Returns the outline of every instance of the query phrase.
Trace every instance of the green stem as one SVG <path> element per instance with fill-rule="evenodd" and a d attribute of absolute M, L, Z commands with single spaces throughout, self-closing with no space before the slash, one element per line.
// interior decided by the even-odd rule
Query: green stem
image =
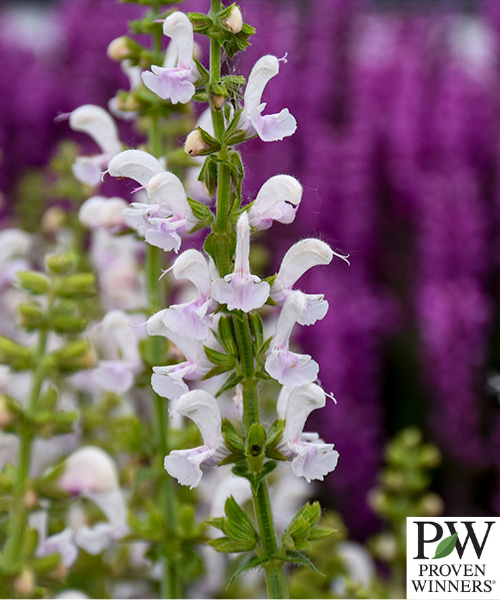
<path fill-rule="evenodd" d="M 162 285 L 159 279 L 161 274 L 162 260 L 162 249 L 146 244 L 146 250 L 145 269 L 146 283 L 150 315 L 158 312 L 163 306 L 163 300 Z M 176 496 L 172 480 L 162 467 L 158 487 L 158 502 L 163 512 L 167 529 L 172 532 L 176 530 L 177 515 Z M 153 419 L 153 424 L 157 448 L 161 456 L 165 457 L 169 452 L 169 422 L 167 415 L 165 400 L 152 391 Z M 182 597 L 179 579 L 174 561 L 164 556 L 163 561 L 163 575 L 160 586 L 161 598 L 178 598 Z M 149 148 L 152 154 L 158 158 L 162 152 L 162 145 L 159 119 L 158 115 L 152 115 L 149 133 Z M 149 358 L 153 364 L 160 364 L 163 358 L 164 341 L 158 337 L 150 337 L 148 341 L 149 347 Z M 155 38 L 157 52 L 161 49 L 161 35 Z"/>
<path fill-rule="evenodd" d="M 19 565 L 24 533 L 26 529 L 27 515 L 25 500 L 31 460 L 31 453 L 33 434 L 27 428 L 23 428 L 20 433 L 21 441 L 19 452 L 16 477 L 13 487 L 13 497 L 12 515 L 8 525 L 7 540 L 5 547 L 5 561 L 7 565 L 14 568 Z M 28 415 L 32 414 L 36 408 L 45 375 L 45 369 L 44 358 L 46 350 L 48 329 L 41 329 L 39 335 L 35 358 L 35 367 L 30 395 L 27 407 Z M 52 307 L 53 298 L 49 297 L 47 311 L 49 315 Z"/>
<path fill-rule="evenodd" d="M 270 557 L 278 556 L 278 546 L 266 480 L 262 480 L 257 491 L 253 491 L 253 502 L 255 514 L 258 522 L 263 555 L 271 559 L 264 564 L 269 598 L 288 598 L 288 592 L 282 563 Z M 253 423 L 260 424 L 258 381 L 254 376 L 255 369 L 252 343 L 247 314 L 241 320 L 237 317 L 233 319 L 241 367 L 244 378 L 241 383 L 243 388 L 243 420 L 246 433 Z"/>

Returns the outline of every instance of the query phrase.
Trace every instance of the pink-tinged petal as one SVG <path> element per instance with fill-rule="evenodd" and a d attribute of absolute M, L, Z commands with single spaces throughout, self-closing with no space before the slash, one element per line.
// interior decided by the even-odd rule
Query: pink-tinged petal
<path fill-rule="evenodd" d="M 265 363 L 265 368 L 269 375 L 270 375 L 280 383 L 287 386 L 296 387 L 314 382 L 317 378 L 319 370 L 319 365 L 308 355 L 301 355 L 282 349 L 280 350 L 276 349 L 271 352 Z"/>
<path fill-rule="evenodd" d="M 198 486 L 202 476 L 202 471 L 199 465 L 211 460 L 215 453 L 215 449 L 205 445 L 197 448 L 186 450 L 172 451 L 169 455 L 165 457 L 164 464 L 164 468 L 172 477 L 176 478 L 181 485 L 189 485 L 191 489 Z"/>
<path fill-rule="evenodd" d="M 244 107 L 248 114 L 259 107 L 261 103 L 261 98 L 265 87 L 271 78 L 278 74 L 279 70 L 279 60 L 276 56 L 270 55 L 265 55 L 256 62 L 249 76 L 244 95 Z"/>
<path fill-rule="evenodd" d="M 172 104 L 189 102 L 195 93 L 196 89 L 193 83 L 189 80 L 191 75 L 191 70 L 180 68 L 170 68 L 166 69 L 154 66 L 151 68 L 157 72 L 155 73 L 148 71 L 142 72 L 142 79 L 146 87 L 165 100 L 170 100 Z"/>
<path fill-rule="evenodd" d="M 180 222 L 172 227 L 172 224 L 165 220 L 159 224 L 157 224 L 146 229 L 145 234 L 145 238 L 146 242 L 165 251 L 173 251 L 177 253 L 180 248 L 182 240 L 176 230 L 184 224 Z"/>
<path fill-rule="evenodd" d="M 47 538 L 40 543 L 35 554 L 40 557 L 49 555 L 56 552 L 60 554 L 61 561 L 67 568 L 71 567 L 77 559 L 79 552 L 75 544 L 73 532 L 68 526 L 62 531 Z"/>
<path fill-rule="evenodd" d="M 212 302 L 201 297 L 191 302 L 179 305 L 174 305 L 170 307 L 163 312 L 162 319 L 165 326 L 169 329 L 180 334 L 199 340 L 204 340 L 210 335 L 211 317 L 206 315 L 210 305 Z"/>
<path fill-rule="evenodd" d="M 304 443 L 298 443 L 293 445 L 293 449 L 296 455 L 291 464 L 292 470 L 296 476 L 305 478 L 307 482 L 314 480 L 318 480 L 323 481 L 324 477 L 335 469 L 338 463 L 339 453 L 333 449 L 333 445 L 321 443 L 312 444 Z"/>
<path fill-rule="evenodd" d="M 169 399 L 176 399 L 180 397 L 184 394 L 189 391 L 187 384 L 183 381 L 182 376 L 188 374 L 193 368 L 193 366 L 187 363 L 181 363 L 181 365 L 175 365 L 180 368 L 175 372 L 172 367 L 153 367 L 153 374 L 151 378 L 151 384 L 154 391 L 160 396 Z"/>
<path fill-rule="evenodd" d="M 265 142 L 278 141 L 294 134 L 297 128 L 297 123 L 295 118 L 290 113 L 288 109 L 283 109 L 280 113 L 269 115 L 261 115 L 258 109 L 249 114 L 249 120 L 252 126 L 261 140 Z"/>
<path fill-rule="evenodd" d="M 66 460 L 66 464 L 64 472 L 60 478 L 59 483 L 60 488 L 72 495 L 88 495 L 101 493 L 110 491 L 118 488 L 118 471 L 115 463 L 109 454 L 100 448 L 93 446 L 83 446 L 71 454 Z"/>
<path fill-rule="evenodd" d="M 80 107 L 70 113 L 69 125 L 73 130 L 85 133 L 94 139 L 94 140 L 104 153 L 112 155 L 117 154 L 121 149 L 121 144 L 119 140 L 117 127 L 112 117 L 102 108 L 98 106 L 88 104 Z"/>
<path fill-rule="evenodd" d="M 288 348 L 289 340 L 294 326 L 301 317 L 306 306 L 306 301 L 303 293 L 299 291 L 291 291 L 288 295 L 284 303 L 276 325 L 275 333 L 271 345 L 271 349 Z"/>
<path fill-rule="evenodd" d="M 276 175 L 267 180 L 261 187 L 253 204 L 248 212 L 250 224 L 257 229 L 265 229 L 269 228 L 274 220 L 284 223 L 290 223 L 294 220 L 296 212 L 302 196 L 302 186 L 295 178 L 288 175 Z"/>
<path fill-rule="evenodd" d="M 299 324 L 309 326 L 313 324 L 317 321 L 323 319 L 326 315 L 328 311 L 329 305 L 325 299 L 323 294 L 314 295 L 310 294 L 304 294 L 306 301 L 306 306 L 301 316 L 298 321 Z"/>
<path fill-rule="evenodd" d="M 148 195 L 152 202 L 160 206 L 165 215 L 174 215 L 177 219 L 184 218 L 189 222 L 191 228 L 195 225 L 197 221 L 188 203 L 186 194 L 182 182 L 172 173 L 165 171 L 154 176 L 150 181 L 146 189 Z"/>
<path fill-rule="evenodd" d="M 112 525 L 101 521 L 92 527 L 84 526 L 78 529 L 75 534 L 75 541 L 77 545 L 91 555 L 96 555 L 100 554 L 111 545 L 111 543 L 116 539 L 114 529 Z"/>
<path fill-rule="evenodd" d="M 147 219 L 150 212 L 160 209 L 158 205 L 151 205 L 143 203 L 136 203 L 134 202 L 124 209 L 123 212 L 124 219 L 127 225 L 133 229 L 143 234 L 148 223 Z"/>
<path fill-rule="evenodd" d="M 129 390 L 132 386 L 134 381 L 134 374 L 130 364 L 126 361 L 120 360 L 110 361 L 102 360 L 92 374 L 92 380 L 104 390 L 117 393 L 122 394 Z"/>
<path fill-rule="evenodd" d="M 115 156 L 109 161 L 108 168 L 109 174 L 114 177 L 125 177 L 130 178 L 138 182 L 141 186 L 146 187 L 153 176 L 165 170 L 163 166 L 155 157 L 148 153 L 143 151 L 134 149 L 121 152 Z"/>
<path fill-rule="evenodd" d="M 262 282 L 254 276 L 248 276 L 242 277 L 236 274 L 232 274 L 223 279 L 216 280 L 212 285 L 212 294 L 215 300 L 222 304 L 227 304 L 229 310 L 241 310 L 245 312 L 249 312 L 262 307 L 269 297 L 270 287 L 267 282 Z"/>
<path fill-rule="evenodd" d="M 72 166 L 72 170 L 73 174 L 77 180 L 90 186 L 93 187 L 100 185 L 101 181 L 101 176 L 104 169 L 106 167 L 109 156 L 100 154 L 101 155 L 89 156 L 90 157 L 83 156 L 77 157 Z"/>

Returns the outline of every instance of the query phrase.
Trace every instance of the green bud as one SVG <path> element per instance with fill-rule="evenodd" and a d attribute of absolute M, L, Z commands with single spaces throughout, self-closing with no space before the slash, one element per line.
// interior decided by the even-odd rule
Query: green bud
<path fill-rule="evenodd" d="M 0 336 L 0 363 L 11 366 L 13 368 L 18 370 L 29 369 L 31 365 L 31 351 L 20 344 L 6 337 Z"/>
<path fill-rule="evenodd" d="M 80 273 L 64 277 L 60 282 L 57 291 L 57 295 L 64 298 L 78 298 L 78 299 L 90 297 L 96 294 L 95 286 L 96 280 L 94 273 Z"/>
<path fill-rule="evenodd" d="M 222 424 L 221 428 L 227 448 L 233 453 L 243 453 L 245 446 L 245 442 L 243 438 L 227 418 L 222 420 Z"/>
<path fill-rule="evenodd" d="M 70 334 L 74 334 L 81 333 L 85 329 L 86 325 L 86 321 L 81 318 L 63 315 L 52 318 L 50 323 L 54 331 L 58 333 Z"/>
<path fill-rule="evenodd" d="M 71 342 L 62 348 L 48 355 L 47 360 L 49 365 L 61 371 L 73 371 L 93 367 L 95 362 L 94 356 L 91 350 L 88 340 L 76 340 Z"/>
<path fill-rule="evenodd" d="M 187 14 L 193 26 L 193 31 L 197 33 L 204 33 L 212 26 L 213 22 L 211 18 L 205 14 L 189 12 Z"/>
<path fill-rule="evenodd" d="M 245 454 L 248 460 L 249 466 L 251 471 L 256 472 L 260 470 L 262 465 L 262 461 L 264 457 L 264 453 L 266 440 L 266 431 L 262 424 L 253 423 L 247 432 Z"/>
<path fill-rule="evenodd" d="M 45 324 L 43 312 L 39 306 L 32 304 L 20 304 L 16 309 L 20 317 L 20 325 L 28 330 L 31 330 L 39 328 Z"/>
<path fill-rule="evenodd" d="M 238 356 L 238 352 L 234 328 L 231 316 L 222 315 L 219 320 L 218 327 L 218 331 L 220 342 L 223 347 L 229 355 L 236 357 Z"/>
<path fill-rule="evenodd" d="M 17 274 L 20 286 L 25 290 L 35 295 L 44 294 L 48 292 L 50 285 L 49 279 L 43 274 L 33 271 L 21 271 Z"/>
<path fill-rule="evenodd" d="M 49 273 L 56 275 L 66 275 L 75 268 L 78 260 L 77 254 L 73 252 L 69 252 L 65 254 L 53 254 L 46 256 L 45 261 L 46 267 Z"/>
<path fill-rule="evenodd" d="M 439 449 L 435 446 L 430 444 L 426 444 L 420 448 L 419 466 L 426 468 L 432 469 L 438 467 L 441 461 L 441 455 Z"/>

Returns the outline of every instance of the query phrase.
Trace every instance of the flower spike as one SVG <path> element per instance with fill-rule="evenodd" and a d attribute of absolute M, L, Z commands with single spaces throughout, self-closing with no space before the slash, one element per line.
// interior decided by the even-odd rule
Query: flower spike
<path fill-rule="evenodd" d="M 202 477 L 201 464 L 214 466 L 230 453 L 226 448 L 221 430 L 221 414 L 219 406 L 214 397 L 202 390 L 195 390 L 181 396 L 177 403 L 175 412 L 190 419 L 197 425 L 204 440 L 204 445 L 193 449 L 173 451 L 165 458 L 164 464 L 165 468 L 170 475 L 176 478 L 181 485 L 188 485 L 192 488 L 198 485 Z"/>
<path fill-rule="evenodd" d="M 222 304 L 227 304 L 229 310 L 240 310 L 247 312 L 263 307 L 269 296 L 270 287 L 267 282 L 261 282 L 260 278 L 251 274 L 249 261 L 250 245 L 250 227 L 247 212 L 243 212 L 237 223 L 237 239 L 234 271 L 223 278 L 217 279 L 212 285 L 212 294 L 215 300 Z"/>
<path fill-rule="evenodd" d="M 193 59 L 194 39 L 192 25 L 186 14 L 179 12 L 174 12 L 164 21 L 163 28 L 164 34 L 171 38 L 177 52 L 177 63 L 176 67 L 152 65 L 151 71 L 142 72 L 142 80 L 146 86 L 164 100 L 170 100 L 173 104 L 189 102 L 195 93 L 194 83 L 198 78 L 199 74 Z"/>

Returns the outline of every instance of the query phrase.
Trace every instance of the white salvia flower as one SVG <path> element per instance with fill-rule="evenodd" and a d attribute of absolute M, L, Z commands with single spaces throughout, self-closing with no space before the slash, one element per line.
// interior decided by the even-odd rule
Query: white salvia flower
<path fill-rule="evenodd" d="M 299 477 L 303 477 L 309 482 L 314 479 L 323 480 L 325 475 L 334 470 L 337 464 L 339 455 L 337 451 L 333 450 L 334 445 L 323 442 L 317 433 L 304 433 L 303 428 L 310 413 L 314 410 L 324 407 L 326 402 L 325 392 L 316 384 L 310 384 L 294 388 L 288 393 L 283 394 L 286 399 L 286 406 L 280 405 L 280 416 L 285 418 L 286 423 L 282 438 L 278 447 L 281 452 L 291 461 L 291 467 L 294 474 Z"/>
<path fill-rule="evenodd" d="M 32 243 L 30 235 L 22 230 L 14 228 L 9 228 L 0 232 L 0 288 L 12 284 L 15 280 L 18 271 L 29 269 L 29 265 L 26 256 Z"/>
<path fill-rule="evenodd" d="M 172 306 L 161 311 L 154 316 L 155 320 L 160 319 L 167 329 L 181 335 L 198 340 L 205 340 L 209 335 L 212 322 L 212 312 L 218 306 L 211 297 L 211 280 L 210 269 L 206 259 L 202 253 L 193 249 L 189 249 L 180 255 L 174 263 L 172 270 L 176 279 L 186 279 L 193 283 L 198 292 L 198 297 L 189 302 Z"/>
<path fill-rule="evenodd" d="M 43 557 L 57 552 L 60 556 L 62 564 L 68 568 L 72 566 L 78 557 L 79 552 L 74 540 L 74 533 L 69 526 L 60 532 L 51 536 L 47 537 L 48 523 L 48 515 L 46 511 L 36 511 L 29 516 L 29 526 L 35 529 L 38 533 L 38 539 L 36 552 L 36 556 Z"/>
<path fill-rule="evenodd" d="M 188 337 L 181 333 L 177 333 L 167 328 L 163 322 L 161 312 L 152 316 L 147 323 L 147 331 L 149 335 L 160 335 L 170 340 L 186 357 L 186 361 L 175 365 L 153 367 L 153 372 L 151 383 L 154 391 L 162 397 L 175 400 L 190 390 L 184 380 L 195 381 L 200 379 L 209 372 L 213 365 L 206 356 L 203 343 L 197 339 Z"/>
<path fill-rule="evenodd" d="M 74 540 L 76 544 L 90 554 L 99 554 L 115 540 L 119 539 L 128 533 L 128 527 L 126 523 L 126 515 L 127 511 L 124 496 L 119 487 L 117 468 L 111 456 L 98 447 L 85 446 L 80 448 L 68 457 L 65 470 L 59 481 L 59 486 L 68 493 L 72 495 L 77 495 L 87 498 L 96 504 L 106 517 L 109 522 L 100 522 L 91 527 L 84 525 L 75 529 Z"/>
<path fill-rule="evenodd" d="M 144 84 L 161 98 L 165 100 L 170 100 L 173 104 L 189 102 L 195 93 L 194 83 L 199 77 L 198 69 L 193 59 L 194 41 L 193 30 L 190 20 L 184 13 L 174 12 L 163 22 L 163 31 L 165 35 L 171 38 L 176 50 L 178 59 L 176 67 L 171 67 L 152 65 L 151 70 L 143 72 L 142 77 Z"/>
<path fill-rule="evenodd" d="M 278 74 L 280 61 L 286 61 L 285 57 L 281 59 L 271 55 L 265 55 L 258 60 L 251 71 L 244 94 L 244 105 L 241 119 L 238 128 L 247 131 L 247 137 L 258 135 L 262 141 L 275 141 L 291 135 L 296 131 L 296 119 L 289 113 L 288 109 L 284 109 L 279 113 L 265 116 L 261 114 L 267 104 L 260 102 L 265 87 L 271 78 Z"/>
<path fill-rule="evenodd" d="M 72 167 L 74 176 L 80 181 L 94 187 L 100 184 L 101 174 L 105 169 L 110 159 L 121 151 L 121 146 L 116 125 L 109 113 L 99 106 L 87 104 L 80 107 L 70 113 L 69 124 L 73 130 L 85 133 L 92 137 L 101 150 L 101 154 L 85 157 L 78 157 Z"/>
<path fill-rule="evenodd" d="M 376 568 L 372 556 L 362 544 L 348 540 L 337 543 L 336 550 L 337 554 L 341 559 L 347 572 L 347 576 L 340 576 L 335 578 L 332 582 L 331 589 L 336 595 L 343 596 L 347 594 L 346 579 L 351 583 L 355 583 L 365 590 L 369 589 L 376 574 Z"/>
<path fill-rule="evenodd" d="M 247 312 L 263 307 L 269 296 L 270 287 L 267 282 L 261 282 L 260 278 L 251 274 L 249 261 L 250 245 L 250 229 L 247 212 L 243 212 L 237 223 L 237 238 L 234 271 L 223 278 L 217 279 L 212 285 L 212 294 L 215 300 L 222 304 L 227 304 L 229 310 L 240 310 Z"/>
<path fill-rule="evenodd" d="M 138 340 L 130 324 L 130 316 L 119 310 L 113 310 L 106 315 L 102 321 L 93 328 L 90 336 L 92 344 L 101 359 L 97 367 L 92 372 L 92 378 L 95 383 L 105 390 L 123 394 L 133 386 L 134 376 L 143 368 L 138 348 Z"/>
<path fill-rule="evenodd" d="M 125 107 L 120 107 L 119 95 L 118 95 L 108 100 L 108 110 L 116 117 L 128 121 L 135 120 L 138 116 L 138 112 L 134 110 L 136 101 L 133 95 L 129 95 L 125 103 Z M 127 59 L 120 61 L 120 67 L 129 80 L 130 92 L 134 91 L 142 84 L 141 73 L 141 69 L 138 65 L 133 65 L 131 61 Z"/>
<path fill-rule="evenodd" d="M 294 244 L 286 253 L 283 259 L 278 273 L 271 287 L 271 298 L 280 305 L 284 303 L 292 291 L 294 285 L 301 276 L 312 267 L 320 265 L 329 265 L 334 255 L 348 262 L 346 257 L 335 252 L 323 241 L 312 238 L 302 240 Z M 303 314 L 299 317 L 298 322 L 302 325 L 310 325 L 323 318 L 328 310 L 328 303 L 324 298 L 324 294 L 303 294 L 306 304 Z"/>
<path fill-rule="evenodd" d="M 181 485 L 188 485 L 192 488 L 198 485 L 202 476 L 201 464 L 212 466 L 216 465 L 230 453 L 225 445 L 221 429 L 221 415 L 219 406 L 215 398 L 203 390 L 194 390 L 184 395 L 178 400 L 175 411 L 183 416 L 190 418 L 198 427 L 203 438 L 204 445 L 193 449 L 173 451 L 165 458 L 165 468 L 170 475 L 176 478 Z"/>
<path fill-rule="evenodd" d="M 298 180 L 291 176 L 287 175 L 276 175 L 267 180 L 260 189 L 254 202 L 248 212 L 250 225 L 256 229 L 263 230 L 270 228 L 272 224 L 273 220 L 283 223 L 289 224 L 293 222 L 302 197 L 302 187 Z"/>
<path fill-rule="evenodd" d="M 79 219 L 82 224 L 90 229 L 103 228 L 107 229 L 113 232 L 127 226 L 123 214 L 123 210 L 129 205 L 124 199 L 117 197 L 108 198 L 101 196 L 93 196 L 85 201 L 80 208 L 79 213 Z"/>
<path fill-rule="evenodd" d="M 89 598 L 88 596 L 79 590 L 73 589 L 67 589 L 69 590 L 64 590 L 55 596 L 54 595 L 54 600 L 85 600 Z"/>
<path fill-rule="evenodd" d="M 141 187 L 146 187 L 151 179 L 156 175 L 165 171 L 164 167 L 155 157 L 148 153 L 140 150 L 126 150 L 113 157 L 108 166 L 108 173 L 114 177 L 125 177 L 133 179 L 139 183 Z"/>
<path fill-rule="evenodd" d="M 302 292 L 292 291 L 284 304 L 278 319 L 274 336 L 271 343 L 265 366 L 266 372 L 283 385 L 294 387 L 301 386 L 315 381 L 318 375 L 319 365 L 308 355 L 293 353 L 288 349 L 290 337 L 295 324 L 302 316 L 306 307 L 306 301 Z"/>

